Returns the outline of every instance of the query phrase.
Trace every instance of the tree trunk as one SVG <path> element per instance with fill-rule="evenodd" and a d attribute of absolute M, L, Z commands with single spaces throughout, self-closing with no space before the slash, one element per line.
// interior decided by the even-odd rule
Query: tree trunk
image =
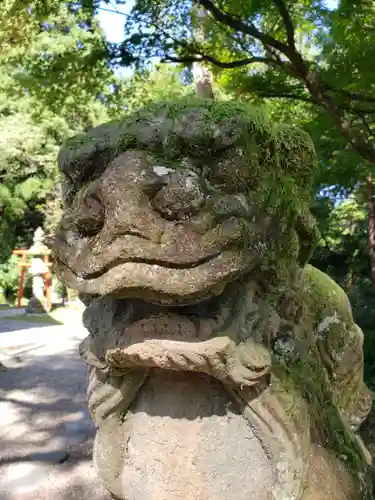
<path fill-rule="evenodd" d="M 343 286 L 344 291 L 348 294 L 350 293 L 353 287 L 354 279 L 354 275 L 353 268 L 351 267 L 349 267 L 346 273 Z"/>
<path fill-rule="evenodd" d="M 367 196 L 368 218 L 368 241 L 369 251 L 371 270 L 371 279 L 374 286 L 375 286 L 375 212 L 373 196 L 373 177 L 371 172 L 369 172 L 366 179 L 367 185 Z"/>
<path fill-rule="evenodd" d="M 195 84 L 196 94 L 198 98 L 214 99 L 213 86 L 213 78 L 212 71 L 202 62 L 195 62 L 193 65 L 193 72 Z M 198 5 L 193 4 L 192 9 L 192 13 L 196 20 L 195 38 L 201 43 L 203 43 L 205 38 L 204 27 L 204 21 L 207 14 L 205 10 L 204 10 Z"/>
<path fill-rule="evenodd" d="M 298 58 L 292 59 L 299 75 L 300 79 L 304 82 L 305 86 L 315 101 L 321 103 L 331 117 L 337 128 L 343 136 L 359 154 L 363 158 L 374 164 L 375 162 L 375 149 L 373 145 L 373 138 L 371 130 L 363 125 L 359 130 L 354 130 L 344 111 L 338 107 L 320 84 L 318 79 L 309 71 L 308 66 L 302 59 L 298 53 Z M 366 179 L 367 189 L 368 229 L 368 243 L 371 271 L 371 280 L 375 288 L 375 211 L 373 195 L 373 177 L 371 172 L 368 172 Z"/>

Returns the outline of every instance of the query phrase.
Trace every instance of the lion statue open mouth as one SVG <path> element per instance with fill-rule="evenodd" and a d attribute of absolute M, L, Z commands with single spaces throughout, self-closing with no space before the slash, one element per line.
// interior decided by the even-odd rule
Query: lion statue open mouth
<path fill-rule="evenodd" d="M 366 451 L 355 431 L 370 411 L 371 397 L 363 382 L 362 333 L 354 323 L 345 293 L 325 275 L 307 264 L 318 234 L 308 208 L 314 161 L 314 148 L 308 136 L 296 128 L 274 124 L 252 108 L 236 104 L 185 100 L 171 103 L 156 103 L 125 119 L 100 126 L 67 142 L 58 156 L 63 179 L 65 212 L 54 242 L 54 258 L 59 278 L 78 292 L 87 305 L 83 320 L 90 333 L 81 346 L 81 354 L 89 366 L 89 408 L 98 428 L 94 456 L 96 467 L 112 496 L 126 500 L 234 500 L 307 500 L 357 498 L 353 484 L 338 460 L 317 449 L 330 441 L 333 426 L 339 426 L 344 440 L 366 470 Z M 320 497 L 319 476 L 324 470 L 327 486 Z M 325 409 L 327 403 L 335 414 L 328 419 Z"/>

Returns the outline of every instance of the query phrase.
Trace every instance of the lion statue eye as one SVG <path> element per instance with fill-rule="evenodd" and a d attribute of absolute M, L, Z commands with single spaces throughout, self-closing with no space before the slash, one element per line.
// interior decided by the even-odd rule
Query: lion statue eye
<path fill-rule="evenodd" d="M 98 234 L 101 230 L 103 228 L 105 216 L 105 210 L 99 198 L 96 194 L 92 193 L 82 199 L 77 208 L 76 213 L 75 221 L 77 229 L 81 236 L 86 237 L 92 237 Z"/>

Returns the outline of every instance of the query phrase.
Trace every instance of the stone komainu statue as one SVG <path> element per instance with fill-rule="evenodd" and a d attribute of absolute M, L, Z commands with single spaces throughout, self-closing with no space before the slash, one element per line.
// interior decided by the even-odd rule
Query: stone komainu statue
<path fill-rule="evenodd" d="M 112 496 L 123 500 L 348 500 L 371 498 L 366 477 L 369 457 L 356 431 L 368 414 L 373 399 L 363 381 L 362 333 L 353 320 L 346 293 L 326 275 L 307 264 L 318 234 L 308 208 L 315 153 L 309 137 L 297 128 L 272 123 L 254 109 L 234 104 L 190 100 L 155 104 L 122 120 L 109 123 L 69 140 L 58 155 L 63 178 L 65 211 L 56 238 L 54 253 L 58 275 L 70 288 L 77 289 L 87 305 L 83 322 L 90 333 L 79 349 L 89 368 L 88 403 L 98 429 L 94 449 L 95 467 Z"/>

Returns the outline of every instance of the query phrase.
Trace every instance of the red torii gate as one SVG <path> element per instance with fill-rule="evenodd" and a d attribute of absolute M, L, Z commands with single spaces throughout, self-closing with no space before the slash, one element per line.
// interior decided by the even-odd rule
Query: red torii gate
<path fill-rule="evenodd" d="M 17 264 L 21 267 L 18 294 L 18 299 L 17 303 L 18 307 L 22 307 L 22 301 L 24 285 L 24 278 L 26 269 L 32 265 L 27 262 L 27 255 L 29 254 L 29 250 L 25 249 L 16 249 L 11 253 L 14 255 L 20 256 L 22 261 Z M 47 301 L 48 310 L 52 309 L 51 308 L 51 274 L 49 270 L 48 272 L 43 275 L 45 282 L 46 297 Z M 43 261 L 49 269 L 53 264 L 49 261 L 49 255 L 45 254 L 47 255 L 43 255 Z"/>

